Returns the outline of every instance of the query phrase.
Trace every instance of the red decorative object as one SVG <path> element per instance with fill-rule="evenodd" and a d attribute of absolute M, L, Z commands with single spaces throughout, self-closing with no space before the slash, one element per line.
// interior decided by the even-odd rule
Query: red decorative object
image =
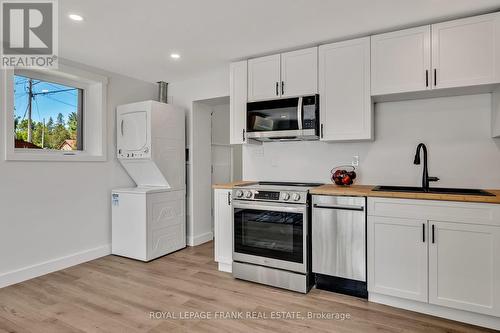
<path fill-rule="evenodd" d="M 356 179 L 356 175 L 355 168 L 356 167 L 348 165 L 344 165 L 342 166 L 338 166 L 332 169 L 331 172 L 332 176 L 331 177 L 332 182 L 340 186 L 348 186 L 353 184 L 354 179 Z M 353 170 L 347 170 L 344 168 L 350 168 Z"/>

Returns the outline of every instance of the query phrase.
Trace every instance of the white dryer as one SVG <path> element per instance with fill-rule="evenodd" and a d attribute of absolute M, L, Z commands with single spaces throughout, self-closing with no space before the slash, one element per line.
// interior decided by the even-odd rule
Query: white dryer
<path fill-rule="evenodd" d="M 148 261 L 180 249 L 186 246 L 185 191 L 185 115 L 183 110 L 172 105 L 153 101 L 146 101 L 117 107 L 117 156 L 120 162 L 136 184 L 135 188 L 116 189 L 112 191 L 112 253 L 139 260 Z"/>

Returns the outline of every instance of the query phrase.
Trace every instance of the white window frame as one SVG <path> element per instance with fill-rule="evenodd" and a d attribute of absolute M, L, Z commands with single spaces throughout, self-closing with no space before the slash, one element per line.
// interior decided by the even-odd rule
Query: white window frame
<path fill-rule="evenodd" d="M 15 69 L 16 74 L 79 88 L 84 90 L 83 103 L 83 150 L 68 151 L 15 148 L 14 141 L 14 92 L 13 88 L 14 76 L 14 69 L 1 70 L 0 99 L 4 101 L 2 107 L 4 114 L 5 160 L 10 161 L 107 161 L 106 133 L 107 105 L 106 99 L 108 78 L 77 68 L 65 65 L 60 63 L 57 70 L 50 69 Z"/>

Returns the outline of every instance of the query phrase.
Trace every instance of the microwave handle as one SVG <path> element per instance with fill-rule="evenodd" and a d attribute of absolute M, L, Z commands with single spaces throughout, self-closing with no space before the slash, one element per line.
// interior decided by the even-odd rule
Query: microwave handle
<path fill-rule="evenodd" d="M 298 101 L 297 112 L 298 125 L 298 129 L 301 130 L 303 129 L 303 97 L 299 97 Z"/>

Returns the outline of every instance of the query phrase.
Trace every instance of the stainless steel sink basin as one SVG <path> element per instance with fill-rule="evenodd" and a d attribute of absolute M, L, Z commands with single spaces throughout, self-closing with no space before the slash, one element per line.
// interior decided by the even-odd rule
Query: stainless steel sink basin
<path fill-rule="evenodd" d="M 424 193 L 446 194 L 465 195 L 488 196 L 496 196 L 489 192 L 479 189 L 471 189 L 449 188 L 430 188 L 427 190 L 421 187 L 397 186 L 378 186 L 373 189 L 373 191 L 398 192 Z"/>

